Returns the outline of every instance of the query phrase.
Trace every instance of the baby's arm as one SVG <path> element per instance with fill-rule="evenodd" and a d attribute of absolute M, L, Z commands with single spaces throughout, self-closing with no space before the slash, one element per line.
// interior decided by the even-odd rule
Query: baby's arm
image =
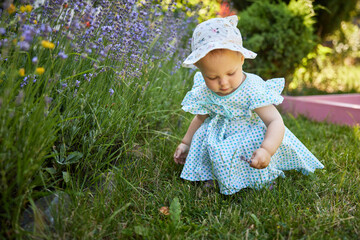
<path fill-rule="evenodd" d="M 177 148 L 174 154 L 174 161 L 179 164 L 184 164 L 189 150 L 192 139 L 193 136 L 198 129 L 205 120 L 209 115 L 196 115 L 193 119 L 189 126 L 189 127 L 182 141 Z"/>
<path fill-rule="evenodd" d="M 285 131 L 285 127 L 281 116 L 277 109 L 272 105 L 261 107 L 254 110 L 263 121 L 267 127 L 265 137 L 259 149 L 255 150 L 252 156 L 251 160 L 251 166 L 255 168 L 261 169 L 266 167 L 270 164 L 271 156 L 273 156 L 280 145 L 283 139 Z"/>

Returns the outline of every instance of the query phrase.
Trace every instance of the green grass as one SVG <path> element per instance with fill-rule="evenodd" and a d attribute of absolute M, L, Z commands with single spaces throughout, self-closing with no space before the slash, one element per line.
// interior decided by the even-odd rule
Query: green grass
<path fill-rule="evenodd" d="M 246 189 L 230 196 L 220 195 L 217 189 L 205 189 L 203 184 L 181 180 L 179 177 L 182 167 L 173 163 L 172 154 L 179 140 L 185 132 L 191 116 L 175 110 L 160 122 L 156 131 L 150 129 L 142 134 L 143 139 L 135 150 L 123 157 L 122 161 L 113 165 L 109 168 L 115 175 L 115 191 L 109 192 L 98 187 L 94 192 L 84 185 L 85 180 L 81 178 L 73 179 L 72 184 L 63 190 L 70 194 L 72 201 L 70 213 L 59 216 L 55 230 L 38 230 L 27 235 L 36 238 L 124 239 L 270 239 L 356 239 L 360 233 L 359 209 L 360 177 L 359 168 L 360 160 L 358 152 L 360 145 L 360 127 L 337 126 L 330 124 L 313 122 L 301 117 L 296 119 L 290 116 L 283 116 L 287 126 L 326 167 L 307 176 L 294 171 L 285 172 L 286 178 L 278 178 L 273 190 L 266 189 L 256 190 Z M 172 215 L 166 216 L 159 212 L 160 207 L 172 205 Z M 162 115 L 155 113 L 156 117 L 161 119 Z M 97 181 L 94 175 L 89 177 Z M 179 129 L 179 120 L 182 124 Z M 176 199 L 180 200 L 177 206 Z"/>

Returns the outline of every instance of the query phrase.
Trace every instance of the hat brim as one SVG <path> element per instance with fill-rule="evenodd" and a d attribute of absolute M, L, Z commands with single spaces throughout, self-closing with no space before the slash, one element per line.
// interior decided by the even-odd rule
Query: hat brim
<path fill-rule="evenodd" d="M 240 52 L 246 59 L 254 59 L 257 55 L 257 54 L 235 43 L 225 43 L 215 42 L 211 42 L 207 44 L 205 44 L 194 51 L 188 56 L 182 64 L 183 67 L 192 68 L 197 68 L 194 64 L 204 57 L 211 51 L 217 49 L 227 49 Z"/>

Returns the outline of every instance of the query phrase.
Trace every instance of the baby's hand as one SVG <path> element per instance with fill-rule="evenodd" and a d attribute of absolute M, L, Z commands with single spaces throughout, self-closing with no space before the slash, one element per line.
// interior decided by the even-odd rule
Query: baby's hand
<path fill-rule="evenodd" d="M 181 143 L 177 148 L 174 154 L 174 161 L 178 164 L 184 164 L 190 148 L 189 146 L 183 143 Z"/>
<path fill-rule="evenodd" d="M 258 148 L 260 149 L 255 150 L 251 158 L 251 167 L 255 168 L 260 169 L 266 168 L 269 164 L 271 159 L 271 156 L 267 150 L 263 148 Z"/>

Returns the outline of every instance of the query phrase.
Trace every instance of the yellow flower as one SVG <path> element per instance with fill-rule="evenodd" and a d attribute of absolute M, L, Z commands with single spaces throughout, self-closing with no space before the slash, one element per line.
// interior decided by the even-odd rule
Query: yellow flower
<path fill-rule="evenodd" d="M 26 76 L 25 75 L 25 69 L 24 68 L 20 68 L 19 71 L 19 75 L 22 77 Z"/>
<path fill-rule="evenodd" d="M 27 12 L 31 12 L 33 8 L 31 5 L 26 5 L 25 8 Z"/>
<path fill-rule="evenodd" d="M 23 14 L 26 10 L 26 7 L 24 6 L 20 6 L 20 10 Z"/>
<path fill-rule="evenodd" d="M 54 49 L 55 47 L 55 45 L 49 41 L 43 40 L 42 39 L 41 43 L 44 48 Z"/>
<path fill-rule="evenodd" d="M 34 20 L 33 23 L 36 24 L 37 24 L 37 20 Z"/>
<path fill-rule="evenodd" d="M 7 10 L 9 14 L 12 14 L 16 12 L 16 8 L 12 3 L 9 8 Z"/>
<path fill-rule="evenodd" d="M 45 71 L 46 70 L 42 67 L 40 67 L 36 68 L 36 72 L 35 70 L 36 74 L 42 75 Z"/>
<path fill-rule="evenodd" d="M 12 42 L 15 46 L 17 43 L 17 39 L 13 39 Z"/>

